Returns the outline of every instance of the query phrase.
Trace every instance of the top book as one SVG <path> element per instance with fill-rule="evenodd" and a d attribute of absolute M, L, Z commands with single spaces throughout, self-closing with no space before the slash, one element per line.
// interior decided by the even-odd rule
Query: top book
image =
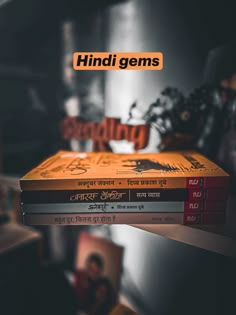
<path fill-rule="evenodd" d="M 225 187 L 229 182 L 229 175 L 214 163 L 195 151 L 185 151 L 154 153 L 119 154 L 103 152 L 81 152 L 59 151 L 58 153 L 50 157 L 20 179 L 21 190 L 72 190 L 102 188 L 174 188 Z"/>

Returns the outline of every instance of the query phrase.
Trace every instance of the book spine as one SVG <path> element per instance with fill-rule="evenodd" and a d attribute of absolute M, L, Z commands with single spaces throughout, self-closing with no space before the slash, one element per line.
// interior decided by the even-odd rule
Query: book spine
<path fill-rule="evenodd" d="M 213 207 L 214 203 L 206 206 L 204 202 L 116 202 L 112 203 L 102 202 L 99 203 L 75 203 L 69 204 L 65 203 L 51 204 L 22 204 L 21 207 L 23 213 L 37 213 L 41 214 L 46 213 L 48 214 L 53 213 L 57 214 L 62 213 L 92 213 L 96 212 L 105 213 L 109 213 L 120 212 L 125 213 L 129 212 L 144 213 L 148 212 L 151 213 L 153 212 L 172 213 L 180 212 L 185 213 L 190 213 L 192 212 L 199 213 L 203 211 L 225 211 L 224 203 L 220 203 L 220 206 Z"/>
<path fill-rule="evenodd" d="M 224 213 L 213 213 L 213 212 L 209 215 L 204 215 L 192 213 L 191 214 L 175 213 L 131 213 L 115 213 L 111 214 L 105 213 L 81 214 L 24 214 L 23 217 L 24 224 L 29 225 L 80 225 L 115 224 L 189 224 L 193 225 L 198 224 L 220 224 L 224 223 Z"/>
<path fill-rule="evenodd" d="M 23 191 L 21 195 L 21 201 L 24 203 L 66 203 L 70 203 L 113 202 L 159 202 L 164 201 L 168 202 L 173 201 L 190 201 L 213 200 L 226 200 L 228 193 L 226 189 L 221 189 L 217 188 L 213 189 L 190 189 L 185 188 L 181 189 L 102 189 L 84 190 L 42 191 Z"/>
<path fill-rule="evenodd" d="M 111 214 L 105 213 L 82 214 L 24 214 L 23 217 L 24 224 L 29 225 L 73 225 L 108 224 L 149 224 L 153 223 L 164 224 L 166 223 L 183 224 L 184 217 L 182 213 L 175 213 L 171 214 L 165 213 L 137 213 L 115 213 Z"/>
<path fill-rule="evenodd" d="M 211 224 L 224 224 L 225 222 L 226 213 L 224 212 L 206 212 L 201 214 L 201 224 L 206 224 L 204 225 Z"/>
<path fill-rule="evenodd" d="M 60 190 L 91 189 L 123 189 L 154 188 L 210 188 L 225 187 L 229 185 L 229 176 L 223 177 L 173 177 L 151 178 L 135 178 L 131 179 L 127 178 L 113 179 L 92 179 L 88 180 L 72 179 L 46 179 L 48 180 L 40 179 L 41 180 L 21 179 L 20 182 L 20 186 L 22 190 Z"/>
<path fill-rule="evenodd" d="M 219 201 L 226 200 L 228 196 L 228 189 L 226 188 L 210 188 L 208 189 L 189 189 L 189 194 L 188 199 L 189 201 L 206 200 Z"/>
<path fill-rule="evenodd" d="M 53 191 L 23 191 L 21 195 L 23 203 L 79 203 L 84 202 L 82 203 L 101 202 L 114 202 L 143 201 L 147 202 L 160 201 L 184 201 L 189 199 L 188 189 L 96 189 L 91 190 Z"/>
<path fill-rule="evenodd" d="M 95 213 L 93 212 L 108 213 L 120 212 L 122 213 L 133 212 L 137 213 L 154 212 L 164 212 L 168 213 L 184 212 L 184 202 L 150 202 L 146 203 L 136 202 L 118 202 L 110 203 L 105 202 L 101 203 L 90 203 L 58 204 L 22 204 L 22 212 L 25 213 L 72 213 Z"/>

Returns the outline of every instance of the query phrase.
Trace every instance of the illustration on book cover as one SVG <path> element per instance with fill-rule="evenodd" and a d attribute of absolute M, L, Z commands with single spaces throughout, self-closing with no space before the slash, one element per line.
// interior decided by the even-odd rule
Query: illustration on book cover
<path fill-rule="evenodd" d="M 187 176 L 191 174 L 196 175 L 206 174 L 212 172 L 219 173 L 222 171 L 216 165 L 199 154 L 195 152 L 165 152 L 157 154 L 154 153 L 132 154 L 132 159 L 130 154 L 115 154 L 103 152 L 97 153 L 90 152 L 84 153 L 60 151 L 26 175 L 29 178 L 33 178 L 36 176 L 42 178 L 76 178 L 76 177 L 89 179 L 90 178 L 119 177 L 134 177 L 140 173 L 142 177 L 149 176 L 166 176 L 171 177 L 176 175 L 181 176 Z"/>

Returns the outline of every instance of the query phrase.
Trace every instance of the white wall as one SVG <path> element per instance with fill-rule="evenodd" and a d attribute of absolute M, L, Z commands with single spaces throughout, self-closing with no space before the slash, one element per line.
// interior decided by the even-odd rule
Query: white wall
<path fill-rule="evenodd" d="M 106 46 L 108 51 L 161 51 L 164 55 L 164 70 L 160 71 L 106 71 L 105 106 L 107 115 L 121 117 L 126 120 L 129 106 L 137 99 L 140 108 L 145 108 L 152 102 L 156 100 L 161 90 L 168 86 L 172 86 L 177 87 L 186 92 L 199 85 L 201 81 L 203 65 L 198 56 L 194 41 L 181 14 L 174 5 L 175 1 L 153 0 L 132 0 L 121 4 L 114 5 L 107 10 L 107 25 L 108 33 Z"/>

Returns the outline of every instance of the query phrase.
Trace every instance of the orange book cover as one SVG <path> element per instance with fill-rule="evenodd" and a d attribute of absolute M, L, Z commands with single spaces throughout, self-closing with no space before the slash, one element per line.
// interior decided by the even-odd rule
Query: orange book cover
<path fill-rule="evenodd" d="M 65 190 L 76 189 L 113 188 L 176 188 L 223 187 L 227 185 L 229 181 L 229 175 L 214 163 L 199 153 L 192 151 L 184 151 L 153 153 L 119 154 L 103 152 L 81 152 L 59 151 L 58 153 L 50 157 L 20 179 L 21 190 Z"/>

